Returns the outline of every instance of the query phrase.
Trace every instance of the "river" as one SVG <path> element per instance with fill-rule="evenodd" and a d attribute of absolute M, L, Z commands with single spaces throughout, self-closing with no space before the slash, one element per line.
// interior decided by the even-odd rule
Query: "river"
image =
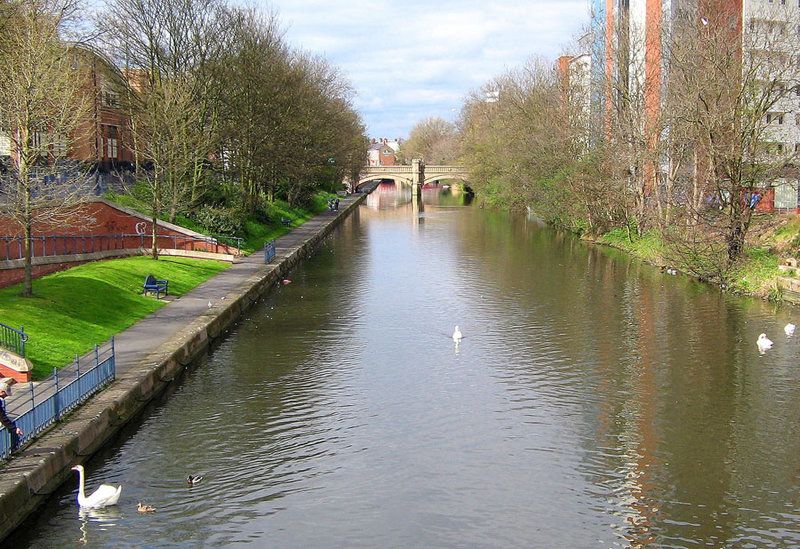
<path fill-rule="evenodd" d="M 463 205 L 461 197 L 425 190 L 421 209 L 410 202 L 409 196 L 384 185 L 282 286 L 262 300 L 219 345 L 107 448 L 87 463 L 89 490 L 102 481 L 124 485 L 118 508 L 81 515 L 75 502 L 77 482 L 68 482 L 7 542 L 10 547 L 561 547 L 670 546 L 759 547 L 800 545 L 800 335 L 787 340 L 781 327 L 800 316 L 797 309 L 729 295 L 681 276 L 669 276 L 611 250 L 589 246 L 520 217 Z M 754 341 L 765 331 L 777 344 L 761 357 Z M 155 506 L 155 514 L 137 514 L 137 501 Z M 457 324 L 465 337 L 457 346 L 449 336 Z M 187 474 L 204 474 L 202 483 L 188 487 Z"/>

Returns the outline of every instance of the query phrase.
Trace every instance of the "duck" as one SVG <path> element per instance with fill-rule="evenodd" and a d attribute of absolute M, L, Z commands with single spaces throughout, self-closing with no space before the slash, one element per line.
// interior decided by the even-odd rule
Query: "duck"
<path fill-rule="evenodd" d="M 199 483 L 205 478 L 201 475 L 188 475 L 187 478 L 187 484 L 191 486 Z"/>
<path fill-rule="evenodd" d="M 145 504 L 140 501 L 137 506 L 137 511 L 140 513 L 148 513 L 155 512 L 156 508 L 150 505 L 146 504 Z"/>
<path fill-rule="evenodd" d="M 116 505 L 119 499 L 122 489 L 121 485 L 116 487 L 108 484 L 101 484 L 94 493 L 87 497 L 85 494 L 85 473 L 83 465 L 77 465 L 71 468 L 79 473 L 79 489 L 77 501 L 80 507 L 84 509 L 97 509 L 109 506 Z"/>
<path fill-rule="evenodd" d="M 453 331 L 452 339 L 456 342 L 460 342 L 460 341 L 463 337 L 462 333 L 459 328 L 459 326 L 455 326 L 454 333 Z"/>
<path fill-rule="evenodd" d="M 792 323 L 788 323 L 784 328 L 784 331 L 787 337 L 793 335 L 795 331 L 796 327 L 796 325 Z"/>
<path fill-rule="evenodd" d="M 767 337 L 765 333 L 759 335 L 757 341 L 757 345 L 760 351 L 764 351 L 771 348 L 773 346 L 773 342 L 769 339 Z"/>

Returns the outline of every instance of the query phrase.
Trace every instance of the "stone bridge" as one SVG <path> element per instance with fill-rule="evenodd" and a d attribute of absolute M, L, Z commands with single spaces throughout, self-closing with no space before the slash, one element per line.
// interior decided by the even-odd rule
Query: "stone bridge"
<path fill-rule="evenodd" d="M 363 183 L 379 179 L 391 179 L 400 184 L 410 185 L 414 193 L 418 193 L 423 185 L 447 179 L 456 179 L 467 182 L 468 175 L 465 167 L 454 165 L 430 165 L 426 166 L 422 160 L 416 159 L 409 165 L 381 166 L 366 167 L 362 170 L 359 180 L 355 186 L 356 188 Z"/>

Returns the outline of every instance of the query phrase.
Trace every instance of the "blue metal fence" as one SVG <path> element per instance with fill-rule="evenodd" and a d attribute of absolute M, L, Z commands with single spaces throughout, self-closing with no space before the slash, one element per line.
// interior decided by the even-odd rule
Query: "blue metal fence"
<path fill-rule="evenodd" d="M 28 442 L 101 389 L 115 379 L 115 355 L 113 337 L 108 344 L 102 348 L 96 346 L 93 359 L 89 365 L 82 365 L 77 357 L 74 364 L 60 372 L 56 370 L 52 376 L 35 386 L 31 382 L 29 391 L 30 399 L 15 400 L 13 408 L 9 406 L 6 411 L 15 420 L 16 424 L 23 432 L 19 442 L 19 447 Z M 11 452 L 11 435 L 5 427 L 0 427 L 0 458 L 7 458 Z"/>
<path fill-rule="evenodd" d="M 13 352 L 22 357 L 25 357 L 25 343 L 28 339 L 28 335 L 24 333 L 24 327 L 22 327 L 18 330 L 10 326 L 0 323 L 0 346 Z"/>
<path fill-rule="evenodd" d="M 275 241 L 271 240 L 265 244 L 264 251 L 264 263 L 268 263 L 274 258 L 276 254 Z"/>

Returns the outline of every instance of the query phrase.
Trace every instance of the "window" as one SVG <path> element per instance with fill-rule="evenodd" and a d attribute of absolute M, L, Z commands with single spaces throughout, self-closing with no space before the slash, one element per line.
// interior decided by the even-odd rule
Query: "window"
<path fill-rule="evenodd" d="M 776 123 L 779 124 L 784 124 L 784 113 L 766 113 L 765 120 L 766 124 Z"/>
<path fill-rule="evenodd" d="M 798 205 L 798 196 L 796 184 L 790 183 L 784 180 L 779 180 L 775 186 L 774 204 L 776 209 L 795 209 Z"/>
<path fill-rule="evenodd" d="M 117 126 L 110 126 L 106 126 L 106 132 L 107 136 L 106 141 L 106 157 L 112 159 L 118 159 L 118 130 Z"/>
<path fill-rule="evenodd" d="M 104 88 L 102 94 L 103 104 L 108 107 L 117 108 L 119 107 L 119 98 L 117 93 L 109 89 Z"/>
<path fill-rule="evenodd" d="M 117 139 L 113 138 L 107 138 L 107 158 L 118 159 L 118 145 Z"/>
<path fill-rule="evenodd" d="M 54 140 L 53 145 L 53 155 L 57 158 L 62 158 L 66 156 L 67 152 L 67 142 L 66 138 L 62 135 L 57 135 Z"/>

